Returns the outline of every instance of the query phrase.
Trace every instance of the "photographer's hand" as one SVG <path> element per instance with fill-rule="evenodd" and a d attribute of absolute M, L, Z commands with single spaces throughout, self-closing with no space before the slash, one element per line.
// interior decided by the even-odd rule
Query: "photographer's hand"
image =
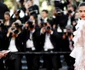
<path fill-rule="evenodd" d="M 45 27 L 41 28 L 41 32 L 43 35 L 46 31 L 46 30 Z"/>
<path fill-rule="evenodd" d="M 51 34 L 53 34 L 53 30 L 50 29 L 49 32 Z"/>
<path fill-rule="evenodd" d="M 74 20 L 72 24 L 73 24 L 74 27 L 77 23 L 75 21 Z"/>
<path fill-rule="evenodd" d="M 57 28 L 56 27 L 55 23 L 53 26 L 53 29 Z"/>
<path fill-rule="evenodd" d="M 12 31 L 10 27 L 8 30 L 7 37 L 11 36 L 10 35 L 11 32 L 12 34 Z"/>
<path fill-rule="evenodd" d="M 4 50 L 2 51 L 0 51 L 0 58 L 6 57 L 9 52 L 10 51 Z"/>
<path fill-rule="evenodd" d="M 0 58 L 3 58 L 4 56 L 4 55 L 1 51 L 0 53 Z"/>
<path fill-rule="evenodd" d="M 64 39 L 66 39 L 66 35 L 65 34 L 61 37 Z"/>
<path fill-rule="evenodd" d="M 2 51 L 1 51 L 4 56 L 2 57 L 6 57 L 9 52 L 8 50 L 4 50 Z"/>

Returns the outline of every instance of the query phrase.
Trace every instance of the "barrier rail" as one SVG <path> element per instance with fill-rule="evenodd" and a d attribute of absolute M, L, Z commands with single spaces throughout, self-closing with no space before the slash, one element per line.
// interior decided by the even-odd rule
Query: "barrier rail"
<path fill-rule="evenodd" d="M 36 55 L 43 54 L 66 54 L 71 52 L 10 52 L 12 53 L 21 55 L 34 54 L 38 54 Z"/>

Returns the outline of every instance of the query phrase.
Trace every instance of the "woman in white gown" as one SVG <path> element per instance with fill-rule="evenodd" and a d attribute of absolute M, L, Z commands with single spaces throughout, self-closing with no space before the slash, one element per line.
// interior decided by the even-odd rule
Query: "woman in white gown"
<path fill-rule="evenodd" d="M 76 26 L 76 30 L 77 29 L 73 34 L 74 34 L 73 42 L 74 40 L 74 48 L 70 55 L 71 57 L 75 58 L 75 65 L 74 63 L 75 70 L 85 70 L 85 2 L 81 2 L 83 3 L 80 3 L 79 8 L 78 6 L 80 19 L 78 22 Z"/>

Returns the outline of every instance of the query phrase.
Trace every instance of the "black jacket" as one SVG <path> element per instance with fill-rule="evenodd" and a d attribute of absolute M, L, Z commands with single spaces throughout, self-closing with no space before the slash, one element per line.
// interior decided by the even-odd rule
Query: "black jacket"
<path fill-rule="evenodd" d="M 64 13 L 62 13 L 57 15 L 56 14 L 55 18 L 52 18 L 52 25 L 54 25 L 55 23 L 56 27 L 57 29 L 58 24 L 62 29 L 66 27 L 68 19 L 68 15 L 64 15 Z"/>
<path fill-rule="evenodd" d="M 59 47 L 58 46 L 58 42 L 59 36 L 57 32 L 55 31 L 52 32 L 54 33 L 50 35 L 50 40 L 54 48 L 54 51 L 58 51 Z M 43 34 L 42 33 L 40 39 L 41 37 L 41 46 L 44 47 L 45 41 L 45 39 L 46 33 Z M 48 44 L 48 46 L 49 46 L 49 45 Z"/>
<path fill-rule="evenodd" d="M 18 36 L 18 37 L 15 38 L 15 43 L 16 47 L 20 53 L 21 52 L 25 50 L 24 49 L 22 40 L 22 36 L 21 32 Z M 8 50 L 8 48 L 10 44 L 11 38 L 12 38 L 11 35 L 11 33 L 9 37 L 5 37 L 5 41 L 3 42 L 5 42 L 4 47 L 5 45 L 5 50 Z"/>
<path fill-rule="evenodd" d="M 36 50 L 34 51 L 40 51 L 41 50 L 40 41 L 40 31 L 36 29 L 32 36 L 34 46 Z M 26 49 L 26 43 L 29 38 L 30 40 L 30 31 L 29 30 L 25 30 L 22 32 L 23 36 L 23 43 L 25 51 L 26 51 L 27 47 Z"/>

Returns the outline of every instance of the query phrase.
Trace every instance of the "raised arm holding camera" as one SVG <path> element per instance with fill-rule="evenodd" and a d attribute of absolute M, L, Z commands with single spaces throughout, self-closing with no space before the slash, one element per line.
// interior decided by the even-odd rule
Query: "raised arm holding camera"
<path fill-rule="evenodd" d="M 56 31 L 52 30 L 51 25 L 49 23 L 45 23 L 45 26 L 42 27 L 40 32 L 41 36 L 40 39 L 41 37 L 41 46 L 44 48 L 42 50 L 45 52 L 51 52 L 58 51 L 58 44 L 57 46 L 58 43 L 57 42 L 59 37 Z M 58 63 L 57 59 L 58 61 L 58 57 L 54 54 L 54 55 L 49 54 L 47 55 L 43 55 L 44 61 L 45 61 L 46 69 L 49 70 L 53 70 L 51 69 L 58 70 L 59 68 Z"/>
<path fill-rule="evenodd" d="M 23 37 L 23 43 L 25 50 L 25 52 L 37 52 L 41 51 L 40 40 L 40 30 L 38 29 L 36 29 L 35 25 L 33 21 L 34 20 L 28 20 L 26 24 L 25 23 L 25 28 L 27 28 L 22 31 Z M 31 55 L 27 54 L 26 57 L 27 61 L 27 65 L 29 68 L 29 70 L 39 70 L 39 55 Z"/>
<path fill-rule="evenodd" d="M 5 42 L 6 50 L 10 51 L 9 52 L 7 56 L 6 63 L 7 67 L 8 65 L 8 70 L 21 70 L 21 56 L 13 53 L 16 52 L 20 52 L 24 51 L 22 41 L 21 27 L 21 24 L 20 26 L 18 22 L 14 22 L 13 24 L 15 24 L 11 26 L 8 30 L 7 37 L 6 35 Z M 17 64 L 16 65 L 16 63 L 17 63 Z"/>

